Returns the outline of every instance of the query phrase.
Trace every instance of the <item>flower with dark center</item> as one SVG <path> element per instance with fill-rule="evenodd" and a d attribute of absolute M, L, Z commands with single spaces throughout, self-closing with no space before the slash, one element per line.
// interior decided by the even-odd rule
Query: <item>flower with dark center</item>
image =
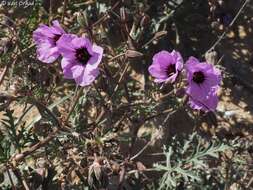
<path fill-rule="evenodd" d="M 91 57 L 91 56 L 88 51 L 87 48 L 83 47 L 82 47 L 78 49 L 76 49 L 75 55 L 77 59 L 81 64 L 86 65 L 89 60 Z"/>
<path fill-rule="evenodd" d="M 202 84 L 204 82 L 205 78 L 205 77 L 202 71 L 198 71 L 194 73 L 193 74 L 193 78 L 192 79 L 195 83 L 200 84 Z"/>
<path fill-rule="evenodd" d="M 36 45 L 37 49 L 37 58 L 41 61 L 47 63 L 51 63 L 55 61 L 60 55 L 59 51 L 58 53 L 58 48 L 56 44 L 57 42 L 65 32 L 61 27 L 58 21 L 56 20 L 52 22 L 52 26 L 49 27 L 49 26 L 42 24 L 33 32 L 33 39 Z"/>
<path fill-rule="evenodd" d="M 176 68 L 175 64 L 172 64 L 168 66 L 167 71 L 167 75 L 170 76 L 176 73 Z"/>
<path fill-rule="evenodd" d="M 189 103 L 192 108 L 207 111 L 212 110 L 212 111 L 216 109 L 218 101 L 217 94 L 216 96 L 221 80 L 221 75 L 219 70 L 217 69 L 212 65 L 205 62 L 199 62 L 199 60 L 193 57 L 190 57 L 186 63 L 186 68 L 188 84 L 187 89 L 186 91 L 189 97 Z"/>
<path fill-rule="evenodd" d="M 57 41 L 59 40 L 62 35 L 56 34 L 55 36 L 54 34 L 53 41 L 56 46 Z"/>
<path fill-rule="evenodd" d="M 102 59 L 103 52 L 103 48 L 94 44 L 92 44 L 88 38 L 80 37 L 74 35 L 68 34 L 64 34 L 57 42 L 57 46 L 63 58 L 61 62 L 61 66 L 63 70 L 64 77 L 68 79 L 74 79 L 77 84 L 81 86 L 86 86 L 91 84 L 96 78 L 99 74 L 99 69 L 98 67 Z"/>
<path fill-rule="evenodd" d="M 174 50 L 171 52 L 165 51 L 161 51 L 154 55 L 153 57 L 153 61 L 152 65 L 148 69 L 150 74 L 155 78 L 155 82 L 160 83 L 167 82 L 174 83 L 178 75 L 183 68 L 183 60 L 179 52 L 178 52 Z"/>

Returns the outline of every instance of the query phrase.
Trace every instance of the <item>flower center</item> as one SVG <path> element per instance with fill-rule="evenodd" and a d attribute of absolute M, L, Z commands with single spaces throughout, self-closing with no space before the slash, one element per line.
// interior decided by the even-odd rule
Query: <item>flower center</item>
<path fill-rule="evenodd" d="M 80 63 L 84 65 L 88 62 L 91 57 L 91 56 L 88 51 L 86 47 L 82 47 L 78 49 L 76 49 L 76 53 L 75 54 L 76 58 Z"/>
<path fill-rule="evenodd" d="M 167 75 L 170 76 L 176 73 L 176 68 L 175 64 L 172 64 L 168 66 L 167 71 Z"/>
<path fill-rule="evenodd" d="M 192 79 L 195 83 L 200 84 L 204 82 L 205 78 L 205 76 L 202 71 L 197 71 L 199 72 L 194 72 L 193 75 L 193 79 Z"/>
<path fill-rule="evenodd" d="M 61 35 L 57 34 L 55 34 L 53 38 L 53 41 L 56 46 L 56 42 L 60 39 Z"/>

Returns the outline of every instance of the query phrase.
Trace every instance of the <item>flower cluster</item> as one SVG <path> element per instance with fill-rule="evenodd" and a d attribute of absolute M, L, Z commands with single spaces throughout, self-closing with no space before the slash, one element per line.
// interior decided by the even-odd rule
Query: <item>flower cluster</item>
<path fill-rule="evenodd" d="M 187 82 L 186 93 L 189 99 L 189 104 L 193 109 L 207 111 L 213 111 L 216 109 L 218 102 L 217 91 L 221 82 L 221 72 L 212 65 L 205 62 L 199 62 L 199 60 L 194 57 L 190 57 L 186 62 L 185 66 Z M 179 52 L 173 50 L 172 52 L 162 51 L 154 55 L 152 64 L 149 68 L 149 73 L 155 78 L 155 82 L 159 83 L 168 82 L 172 83 L 175 82 L 178 76 L 183 69 L 183 61 L 182 57 Z"/>
<path fill-rule="evenodd" d="M 58 21 L 53 21 L 50 27 L 43 24 L 36 29 L 33 34 L 33 38 L 37 47 L 37 56 L 40 61 L 47 63 L 52 63 L 62 56 L 61 65 L 65 79 L 74 79 L 77 84 L 81 86 L 86 86 L 91 84 L 99 74 L 99 70 L 98 66 L 102 59 L 103 53 L 103 48 L 94 44 L 87 38 L 83 37 L 79 37 L 73 34 L 68 34 L 63 30 Z M 155 78 L 155 82 L 160 83 L 175 83 L 180 73 L 184 70 L 186 71 L 187 84 L 186 91 L 185 91 L 189 99 L 189 105 L 194 109 L 206 111 L 212 111 L 216 109 L 218 102 L 217 91 L 221 81 L 221 75 L 218 69 L 217 69 L 212 65 L 205 62 L 200 63 L 198 59 L 191 57 L 186 61 L 185 68 L 184 65 L 183 58 L 179 52 L 173 50 L 172 52 L 164 51 L 159 52 L 153 56 L 153 63 L 148 69 L 150 74 Z"/>
<path fill-rule="evenodd" d="M 73 34 L 68 34 L 63 30 L 58 21 L 55 20 L 50 27 L 43 24 L 38 27 L 33 33 L 33 38 L 37 47 L 37 58 L 41 61 L 45 63 L 52 63 L 57 60 L 58 56 L 62 56 L 61 65 L 63 72 L 65 78 L 70 79 L 74 79 L 77 84 L 81 86 L 86 86 L 91 84 L 95 80 L 99 73 L 99 69 L 98 66 L 102 59 L 103 53 L 103 48 L 94 44 L 87 38 L 83 37 L 79 37 Z"/>

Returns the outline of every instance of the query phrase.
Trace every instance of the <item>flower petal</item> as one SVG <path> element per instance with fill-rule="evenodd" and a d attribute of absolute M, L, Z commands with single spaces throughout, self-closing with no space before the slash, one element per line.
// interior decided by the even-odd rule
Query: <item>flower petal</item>
<path fill-rule="evenodd" d="M 52 21 L 53 26 L 52 26 L 55 30 L 56 34 L 65 34 L 66 33 L 62 28 L 60 25 L 58 20 L 53 20 L 55 21 Z"/>
<path fill-rule="evenodd" d="M 204 100 L 215 88 L 215 92 L 216 92 L 221 81 L 221 76 L 219 70 L 217 69 L 212 65 L 205 62 L 200 63 L 196 58 L 192 57 L 190 57 L 186 63 L 186 67 L 188 83 L 187 92 L 192 98 L 195 98 L 199 100 Z M 204 76 L 204 81 L 200 84 L 199 84 L 194 81 L 193 80 L 193 76 L 195 72 L 202 72 Z"/>
<path fill-rule="evenodd" d="M 52 38 L 54 37 L 54 33 L 51 30 L 51 28 L 43 24 L 39 26 L 33 33 L 33 38 L 35 42 L 35 43 L 39 43 L 42 40 L 47 40 L 48 38 Z"/>
<path fill-rule="evenodd" d="M 82 47 L 86 47 L 90 54 L 92 54 L 92 45 L 89 39 L 84 37 L 77 37 L 73 38 L 71 43 L 71 45 L 72 43 L 76 50 L 77 49 Z"/>
<path fill-rule="evenodd" d="M 71 68 L 74 64 L 73 61 L 66 58 L 63 58 L 61 62 L 61 66 L 63 70 L 64 78 L 68 79 L 72 79 L 74 78 L 73 75 L 73 70 L 72 72 Z"/>
<path fill-rule="evenodd" d="M 91 70 L 92 70 L 96 68 L 97 68 L 101 61 L 103 56 L 103 48 L 99 46 L 95 45 L 93 45 L 92 48 L 92 56 L 89 60 L 86 66 L 86 69 Z"/>
<path fill-rule="evenodd" d="M 191 97 L 190 96 L 189 103 L 190 107 L 197 110 L 202 110 L 207 112 L 208 111 L 215 111 L 216 107 L 217 109 L 218 102 L 218 98 L 216 94 L 212 94 L 210 95 L 204 99 L 201 100 L 195 99 Z"/>
<path fill-rule="evenodd" d="M 87 86 L 91 84 L 96 78 L 99 74 L 99 69 L 95 69 L 91 71 L 84 70 L 83 74 L 76 78 L 75 79 L 76 83 L 81 86 Z"/>
<path fill-rule="evenodd" d="M 177 71 L 181 71 L 183 68 L 183 59 L 180 53 L 174 50 L 171 52 L 172 59 L 173 57 L 173 62 L 175 63 L 176 69 Z"/>
<path fill-rule="evenodd" d="M 37 58 L 41 61 L 45 63 L 51 63 L 55 61 L 59 56 L 60 55 L 58 51 L 58 48 L 56 47 L 52 47 L 52 45 L 48 42 L 49 43 L 43 42 L 45 43 L 42 43 L 38 46 L 37 51 Z"/>
<path fill-rule="evenodd" d="M 74 79 L 75 79 L 76 83 L 81 86 L 86 86 L 91 84 L 96 78 L 99 74 L 99 70 L 98 67 L 100 62 L 101 62 L 103 54 L 103 48 L 94 44 L 93 46 L 88 38 L 80 38 L 75 35 L 65 34 L 64 34 L 57 43 L 58 48 L 60 53 L 62 54 L 63 58 L 61 65 L 62 66 L 65 78 Z M 80 64 L 76 56 L 76 50 L 85 47 L 88 51 L 91 57 L 88 61 L 89 62 L 85 63 Z"/>
<path fill-rule="evenodd" d="M 83 74 L 85 67 L 82 65 L 75 65 L 70 68 L 72 72 L 73 76 L 73 78 L 77 78 L 81 76 Z"/>
<path fill-rule="evenodd" d="M 174 61 L 172 57 L 168 51 L 163 51 L 165 50 L 161 51 L 154 55 L 153 59 L 153 63 L 151 63 L 160 67 L 160 68 L 166 70 L 169 64 L 170 65 Z"/>
<path fill-rule="evenodd" d="M 179 52 L 178 52 L 174 50 L 171 52 L 165 51 L 163 50 L 154 55 L 152 64 L 148 69 L 149 73 L 155 78 L 155 82 L 159 83 L 164 82 L 171 82 L 171 83 L 175 82 L 176 79 L 179 73 L 178 71 L 181 71 L 183 68 L 183 61 L 182 57 Z M 174 71 L 170 68 L 170 64 L 171 65 L 175 66 L 175 71 L 173 72 Z M 167 72 L 170 71 L 170 73 Z"/>
<path fill-rule="evenodd" d="M 148 70 L 151 75 L 152 76 L 158 79 L 163 79 L 165 81 L 167 77 L 167 73 L 165 69 L 161 68 L 160 65 L 156 64 L 151 64 L 153 65 L 149 66 Z"/>
<path fill-rule="evenodd" d="M 72 42 L 73 39 L 78 38 L 76 35 L 70 34 L 63 34 L 59 40 L 57 42 L 57 46 L 60 53 L 63 57 L 70 59 L 75 59 L 75 47 L 73 43 Z"/>
<path fill-rule="evenodd" d="M 33 38 L 37 47 L 37 56 L 40 61 L 47 63 L 51 63 L 55 61 L 59 56 L 60 54 L 58 51 L 58 49 L 55 43 L 55 39 L 56 35 L 61 35 L 66 32 L 61 28 L 61 27 L 58 21 L 53 21 L 53 26 L 50 27 L 46 25 L 42 24 L 33 32 Z"/>

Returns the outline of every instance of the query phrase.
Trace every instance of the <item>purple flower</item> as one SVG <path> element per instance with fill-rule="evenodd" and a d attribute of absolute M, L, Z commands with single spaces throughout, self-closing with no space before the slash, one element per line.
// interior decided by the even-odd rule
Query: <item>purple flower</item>
<path fill-rule="evenodd" d="M 189 97 L 189 104 L 191 108 L 196 110 L 211 111 L 215 111 L 216 108 L 218 104 L 218 98 L 216 94 L 216 90 L 211 90 L 213 91 L 210 91 L 208 95 L 206 97 L 199 100 L 194 98 L 195 97 Z"/>
<path fill-rule="evenodd" d="M 42 24 L 33 32 L 33 38 L 37 47 L 37 58 L 41 61 L 47 63 L 51 63 L 55 61 L 58 58 L 60 54 L 58 51 L 58 49 L 56 43 L 65 32 L 61 27 L 58 21 L 56 20 L 52 22 L 52 26 L 50 27 L 46 25 Z"/>
<path fill-rule="evenodd" d="M 216 94 L 220 84 L 221 80 L 221 75 L 219 70 L 217 69 L 212 65 L 205 62 L 200 63 L 199 60 L 193 57 L 190 57 L 186 63 L 187 78 L 188 82 L 188 86 L 186 91 L 190 98 L 190 102 L 189 100 L 190 106 L 194 109 L 201 109 L 206 111 L 209 110 L 215 110 L 216 107 L 218 102 L 218 99 Z"/>
<path fill-rule="evenodd" d="M 64 77 L 68 79 L 74 79 L 77 84 L 81 86 L 86 86 L 91 84 L 96 78 L 99 74 L 99 70 L 98 66 L 102 59 L 103 53 L 103 48 L 99 46 L 92 44 L 88 38 L 80 37 L 70 34 L 65 34 L 58 40 L 57 44 L 59 51 L 63 57 L 61 64 L 62 70 L 63 68 Z"/>
<path fill-rule="evenodd" d="M 175 82 L 176 79 L 179 73 L 183 68 L 183 60 L 179 52 L 173 50 L 171 53 L 167 51 L 161 51 L 154 55 L 152 64 L 148 69 L 150 74 L 155 78 L 155 82 L 159 83 L 166 82 L 171 82 L 171 83 Z"/>

